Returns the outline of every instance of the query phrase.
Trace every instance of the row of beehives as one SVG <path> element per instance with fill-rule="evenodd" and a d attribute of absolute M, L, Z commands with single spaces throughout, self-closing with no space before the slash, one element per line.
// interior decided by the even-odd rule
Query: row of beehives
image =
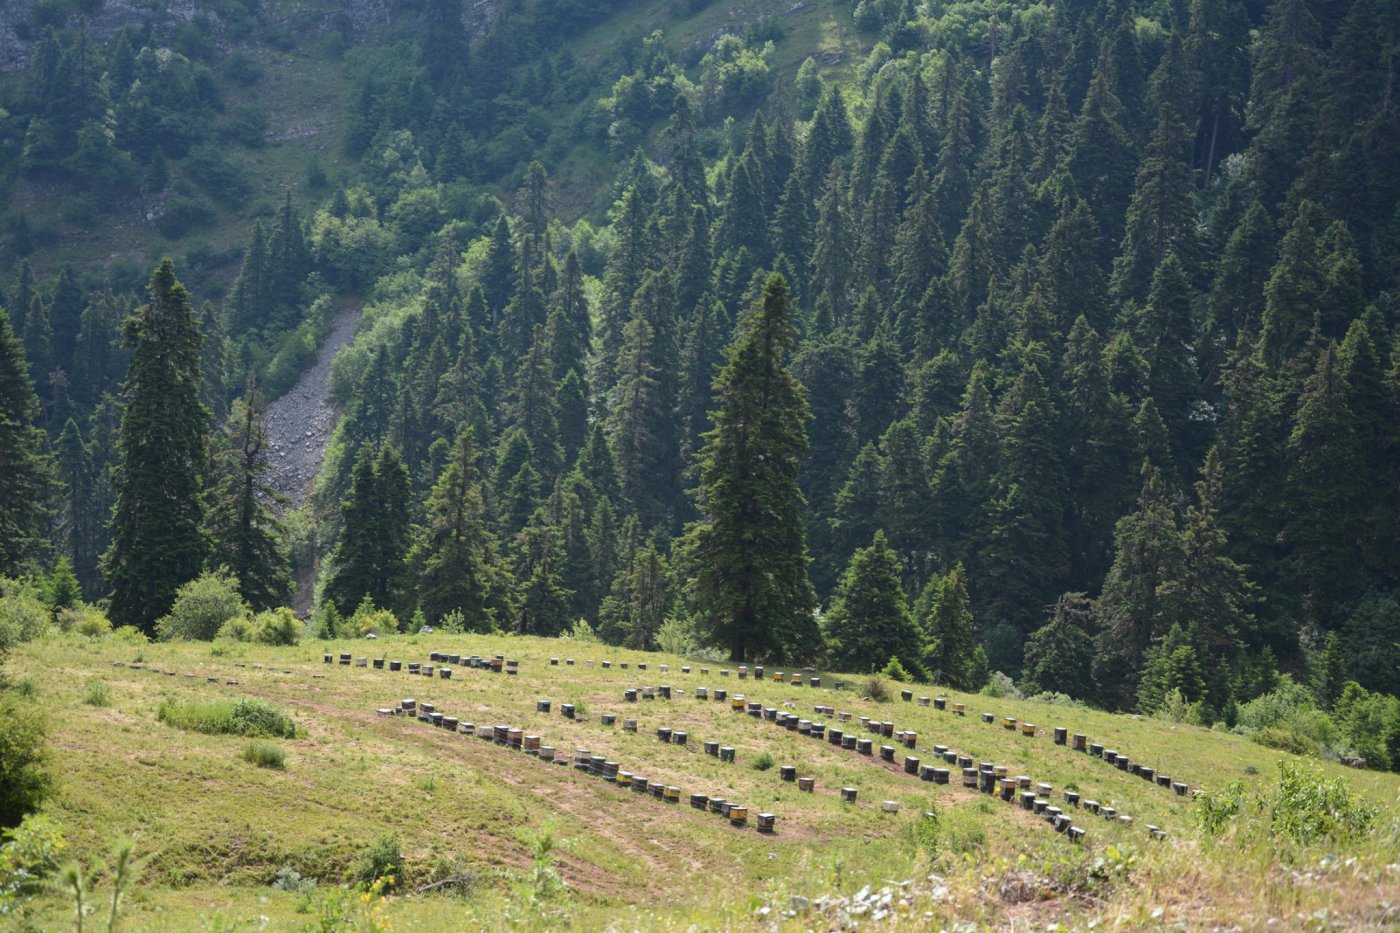
<path fill-rule="evenodd" d="M 1050 783 L 1036 783 L 1027 775 L 1012 776 L 1008 767 L 984 761 L 975 766 L 972 758 L 941 745 L 933 745 L 932 752 L 944 762 L 960 768 L 963 786 L 998 795 L 1007 802 L 1018 801 L 1023 808 L 1043 817 L 1058 831 L 1077 841 L 1082 841 L 1086 830 L 1075 825 L 1072 817 L 1051 803 L 1053 788 Z M 731 709 L 821 741 L 874 758 L 874 740 L 835 728 L 736 696 L 731 702 Z M 1132 825 L 1134 819 L 1094 800 L 1082 800 L 1078 791 L 1064 790 L 1063 802 L 1119 824 Z M 903 771 L 930 783 L 946 785 L 950 782 L 951 770 L 924 762 L 916 756 L 904 756 Z M 895 740 L 897 744 L 912 749 L 917 749 L 918 732 L 896 731 L 893 723 L 858 717 L 863 729 Z M 795 766 L 780 766 L 782 780 L 796 780 L 802 790 L 814 790 L 814 779 L 797 776 Z M 896 763 L 896 746 L 881 744 L 880 760 Z M 1164 839 L 1167 832 L 1150 823 L 1147 828 L 1152 839 Z M 855 801 L 855 788 L 842 788 L 842 799 Z M 828 716 L 833 712 L 830 707 L 816 706 L 815 712 Z M 849 722 L 852 714 L 838 713 L 841 722 Z M 886 802 L 885 809 L 890 811 L 890 802 Z"/>
<path fill-rule="evenodd" d="M 471 736 L 522 752 L 546 763 L 567 766 L 570 762 L 552 746 L 542 744 L 542 738 L 510 725 L 478 725 L 439 713 L 433 704 L 406 698 L 395 708 L 379 708 L 380 716 L 407 716 L 453 732 Z M 684 792 L 679 787 L 651 781 L 645 776 L 621 769 L 619 763 L 594 755 L 587 748 L 576 748 L 571 762 L 576 771 L 599 777 L 616 786 L 672 803 L 679 803 Z M 736 827 L 746 827 L 749 822 L 749 807 L 721 798 L 691 792 L 687 797 L 693 808 L 720 814 Z M 758 832 L 774 833 L 777 819 L 770 813 L 756 813 L 755 820 Z M 721 748 L 715 742 L 717 755 L 728 761 L 734 761 L 734 748 Z M 671 730 L 666 730 L 668 741 L 675 737 Z M 628 721 L 635 732 L 635 721 Z"/>
<path fill-rule="evenodd" d="M 1090 742 L 1085 734 L 1070 734 L 1067 727 L 1053 727 L 1052 734 L 1054 743 L 1061 746 L 1070 745 L 1074 750 L 1085 752 L 1091 757 L 1102 760 L 1114 766 L 1184 797 L 1190 793 L 1190 785 L 1184 782 L 1174 781 L 1172 777 L 1157 770 L 1132 761 L 1128 756 L 1111 749 L 1105 749 L 1102 744 Z M 1006 731 L 1017 732 L 1026 737 L 1035 737 L 1041 731 L 1035 724 L 1010 717 L 1000 717 L 1001 723 Z M 934 708 L 958 715 L 966 715 L 966 705 L 961 703 L 949 703 L 945 697 L 935 697 L 931 701 Z M 985 724 L 995 724 L 999 718 L 993 713 L 985 712 L 980 715 Z M 918 703 L 922 706 L 930 706 L 930 697 L 918 697 Z M 912 691 L 902 691 L 901 696 L 907 702 L 912 699 Z"/>
<path fill-rule="evenodd" d="M 431 652 L 429 664 L 410 662 L 406 665 L 407 673 L 430 677 L 437 676 L 441 679 L 451 679 L 454 668 L 446 665 L 463 665 L 468 668 L 515 675 L 519 674 L 519 661 L 506 659 L 502 654 L 487 658 L 477 655 L 466 655 Z M 365 657 L 353 658 L 350 653 L 339 653 L 339 665 L 349 666 L 353 663 L 354 667 L 381 669 L 387 667 L 390 672 L 398 672 L 405 669 L 405 662 L 398 660 L 387 660 L 383 658 L 370 659 Z M 324 656 L 324 663 L 331 664 L 335 662 L 336 656 L 327 652 Z"/>

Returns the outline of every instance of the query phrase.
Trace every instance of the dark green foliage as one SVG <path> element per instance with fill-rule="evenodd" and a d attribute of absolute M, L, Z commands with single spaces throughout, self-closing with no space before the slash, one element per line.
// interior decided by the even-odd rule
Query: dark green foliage
<path fill-rule="evenodd" d="M 908 669 L 917 669 L 921 646 L 920 634 L 910 615 L 900 577 L 900 567 L 896 554 L 889 546 L 883 532 L 876 532 L 871 546 L 856 551 L 839 585 L 824 620 L 825 633 L 833 667 L 838 670 L 864 673 L 875 669 L 882 661 L 895 657 Z"/>
<path fill-rule="evenodd" d="M 493 576 L 498 572 L 493 552 L 494 540 L 485 527 L 483 499 L 477 475 L 476 452 L 473 433 L 469 427 L 458 437 L 450 462 L 428 497 L 426 525 L 418 529 L 408 563 L 417 577 L 417 601 L 429 624 L 437 625 L 443 616 L 454 611 L 461 614 L 467 632 L 489 631 L 494 627 L 488 601 Z"/>
<path fill-rule="evenodd" d="M 715 429 L 708 433 L 701 457 L 697 507 L 702 517 L 687 530 L 684 544 L 690 605 L 711 641 L 726 647 L 734 661 L 784 656 L 798 658 L 814 656 L 821 641 L 813 616 L 815 598 L 806 572 L 807 556 L 801 512 L 804 503 L 798 483 L 799 458 L 807 446 L 803 425 L 808 412 L 804 389 L 785 367 L 794 342 L 792 313 L 784 280 L 775 274 L 766 281 L 762 298 L 741 321 L 739 337 L 727 352 L 727 364 L 716 379 Z"/>
<path fill-rule="evenodd" d="M 931 599 L 926 595 L 924 601 L 930 606 L 921 622 L 926 638 L 922 661 L 934 683 L 947 685 L 957 689 L 972 690 L 980 687 L 978 667 L 985 669 L 985 656 L 978 658 L 983 649 L 976 643 L 964 569 L 959 563 L 941 580 L 930 584 L 935 590 Z"/>
<path fill-rule="evenodd" d="M 127 318 L 122 339 L 132 355 L 122 393 L 126 403 L 121 420 L 116 502 L 112 520 L 112 542 L 104 558 L 104 571 L 111 590 L 109 615 L 116 625 L 134 625 L 148 632 L 172 604 L 177 587 L 199 574 L 209 552 L 203 524 L 205 478 L 207 474 L 209 413 L 200 399 L 202 337 L 187 290 L 175 277 L 173 264 L 168 258 L 159 265 L 148 284 L 149 301 Z"/>
<path fill-rule="evenodd" d="M 1050 621 L 1029 636 L 1026 646 L 1022 676 L 1019 683 L 1024 693 L 1058 692 L 1083 700 L 1092 700 L 1097 696 L 1092 674 L 1094 647 L 1092 633 L 1093 619 L 1091 605 L 1082 593 L 1066 593 L 1056 604 Z"/>
<path fill-rule="evenodd" d="M 52 790 L 53 779 L 48 769 L 49 754 L 46 742 L 46 723 L 39 706 L 11 689 L 3 688 L 0 692 L 0 715 L 6 725 L 0 732 L 0 828 L 12 828 L 18 825 L 25 815 L 39 808 Z"/>
<path fill-rule="evenodd" d="M 44 535 L 50 515 L 48 503 L 54 481 L 52 464 L 44 451 L 44 434 L 35 424 L 40 411 L 24 351 L 12 328 L 4 309 L 0 307 L 0 576 L 16 576 L 33 567 L 44 546 Z"/>
<path fill-rule="evenodd" d="M 215 463 L 216 481 L 205 522 L 213 547 L 209 566 L 226 569 L 237 581 L 242 596 L 256 612 L 284 605 L 290 600 L 292 587 L 284 533 L 277 511 L 279 497 L 265 482 L 269 466 L 266 436 L 262 426 L 263 398 L 251 381 L 244 399 L 235 407 L 223 432 L 223 449 L 218 452 Z"/>
<path fill-rule="evenodd" d="M 349 616 L 367 595 L 376 606 L 390 609 L 403 608 L 408 597 L 408 566 L 406 561 L 411 515 L 409 509 L 409 480 L 402 460 L 393 446 L 386 444 L 377 453 L 369 444 L 361 448 L 355 462 L 349 495 L 342 505 L 343 526 L 336 550 L 336 568 L 325 588 L 324 596 L 335 603 L 342 616 Z"/>

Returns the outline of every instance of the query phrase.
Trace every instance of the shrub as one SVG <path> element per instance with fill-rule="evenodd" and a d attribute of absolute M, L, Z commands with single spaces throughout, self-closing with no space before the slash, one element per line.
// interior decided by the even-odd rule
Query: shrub
<path fill-rule="evenodd" d="M 660 650 L 670 654 L 683 656 L 692 653 L 698 645 L 698 634 L 693 620 L 684 616 L 667 618 L 657 630 L 655 638 Z"/>
<path fill-rule="evenodd" d="M 862 694 L 870 700 L 877 702 L 888 702 L 892 697 L 887 683 L 882 675 L 877 673 L 867 678 L 862 687 Z"/>
<path fill-rule="evenodd" d="M 285 770 L 285 751 L 279 746 L 270 742 L 254 741 L 247 743 L 242 752 L 242 758 L 246 761 L 262 768 Z"/>
<path fill-rule="evenodd" d="M 1019 700 L 1025 698 L 1016 686 L 1012 678 L 999 670 L 991 673 L 986 683 L 979 692 L 983 695 L 995 698 L 1006 698 Z"/>
<path fill-rule="evenodd" d="M 940 833 L 940 819 L 937 810 L 929 810 L 922 813 L 920 817 L 911 824 L 912 846 L 930 855 L 937 853 Z"/>
<path fill-rule="evenodd" d="M 40 709 L 34 704 L 26 702 L 20 697 L 0 692 L 0 769 L 0 827 L 16 827 L 27 814 L 37 809 L 50 792 L 53 781 L 47 767 L 46 724 Z"/>
<path fill-rule="evenodd" d="M 210 734 L 232 734 L 253 737 L 294 737 L 296 733 L 295 723 L 288 715 L 261 701 L 245 699 L 234 701 L 224 700 L 209 702 L 179 702 L 167 699 L 158 710 L 158 720 L 175 727 Z"/>
<path fill-rule="evenodd" d="M 156 621 L 157 634 L 163 639 L 211 640 L 217 636 L 225 623 L 232 619 L 249 616 L 249 608 L 239 594 L 236 580 L 225 573 L 209 572 L 179 587 L 170 613 Z"/>
<path fill-rule="evenodd" d="M 366 595 L 352 616 L 341 625 L 340 634 L 362 637 L 372 633 L 378 635 L 399 632 L 398 620 L 388 609 L 377 609 L 370 597 Z"/>
<path fill-rule="evenodd" d="M 110 689 L 103 682 L 91 682 L 86 691 L 83 702 L 88 705 L 96 707 L 106 707 L 110 705 Z"/>
<path fill-rule="evenodd" d="M 753 769 L 760 771 L 765 771 L 769 770 L 774 766 L 775 762 L 771 754 L 767 752 L 763 752 L 753 760 L 752 765 Z"/>
<path fill-rule="evenodd" d="M 1377 814 L 1375 809 L 1353 798 L 1347 784 L 1340 778 L 1327 779 L 1319 769 L 1295 762 L 1281 761 L 1279 778 L 1271 795 L 1264 803 L 1270 835 L 1305 844 L 1320 841 L 1347 843 L 1365 836 L 1374 824 Z"/>
<path fill-rule="evenodd" d="M 0 918 L 9 915 L 17 909 L 22 899 L 38 891 L 44 878 L 55 870 L 68 847 L 60 824 L 41 814 L 32 814 L 25 817 L 18 827 L 5 833 L 3 842 L 0 846 Z"/>
<path fill-rule="evenodd" d="M 284 865 L 277 873 L 271 885 L 274 889 L 300 894 L 309 894 L 315 891 L 317 884 L 316 879 L 305 877 L 289 865 Z"/>
<path fill-rule="evenodd" d="M 360 884 L 369 885 L 383 879 L 396 879 L 402 874 L 403 862 L 399 839 L 396 834 L 386 834 L 380 836 L 363 852 L 350 869 L 350 881 Z"/>
<path fill-rule="evenodd" d="M 584 644 L 601 644 L 601 640 L 592 626 L 583 618 L 579 618 L 571 628 L 566 637 Z"/>
<path fill-rule="evenodd" d="M 883 676 L 900 683 L 910 683 L 914 680 L 896 656 L 892 656 L 887 664 L 881 672 Z"/>
<path fill-rule="evenodd" d="M 0 652 L 16 644 L 33 639 L 44 633 L 50 625 L 51 616 L 40 585 L 33 581 L 0 578 Z"/>
<path fill-rule="evenodd" d="M 302 625 L 290 608 L 283 607 L 261 612 L 252 620 L 257 641 L 263 644 L 278 646 L 292 646 L 298 644 L 301 635 Z"/>
<path fill-rule="evenodd" d="M 81 604 L 74 607 L 60 610 L 56 619 L 61 630 L 94 639 L 106 636 L 113 632 L 111 621 L 107 617 L 98 607 L 88 604 Z"/>

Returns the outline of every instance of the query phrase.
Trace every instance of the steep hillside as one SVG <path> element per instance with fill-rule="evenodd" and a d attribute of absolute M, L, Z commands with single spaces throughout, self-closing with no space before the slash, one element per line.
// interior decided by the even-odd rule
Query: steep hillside
<path fill-rule="evenodd" d="M 1223 802 L 1233 782 L 1302 821 L 1319 815 L 1304 797 L 1274 801 L 1283 755 L 1207 730 L 1086 710 L 913 687 L 914 701 L 871 702 L 825 674 L 820 688 L 753 680 L 708 661 L 530 638 L 433 636 L 270 649 L 59 641 L 33 644 L 14 657 L 10 671 L 56 711 L 52 742 L 66 763 L 50 813 L 62 822 L 74 852 L 101 853 L 114 832 L 136 833 L 138 855 L 152 859 L 125 911 L 124 927 L 154 930 L 314 927 L 337 915 L 362 916 L 359 902 L 326 895 L 374 844 L 391 836 L 403 857 L 394 895 L 375 908 L 382 929 L 598 928 L 617 922 L 648 929 L 831 928 L 930 929 L 946 924 L 1018 928 L 1094 924 L 1295 927 L 1322 916 L 1333 926 L 1355 929 L 1394 921 L 1397 779 L 1327 766 L 1306 780 L 1339 781 L 1356 807 L 1380 806 L 1373 833 L 1347 843 L 1346 863 L 1334 857 L 1338 836 L 1303 843 L 1283 835 L 1286 815 L 1266 809 L 1251 829 L 1243 812 L 1203 832 L 1204 804 L 1054 741 L 1061 726 Z M 299 734 L 283 742 L 285 768 L 264 771 L 240 758 L 246 739 L 184 731 L 156 719 L 162 704 L 236 699 L 262 700 L 294 716 Z M 474 725 L 518 727 L 572 764 L 577 755 L 603 756 L 628 773 L 680 789 L 680 801 L 669 803 L 519 750 L 377 711 L 407 698 Z M 1029 810 L 963 785 L 961 768 L 934 755 L 934 744 L 1030 778 L 1032 789 L 1086 832 L 1078 843 Z M 451 664 L 452 680 L 321 662 L 341 655 L 430 665 L 432 653 L 497 655 L 519 663 L 517 676 Z M 804 721 L 794 731 L 731 709 L 731 700 L 699 699 L 702 686 Z M 749 807 L 744 827 L 689 805 L 693 792 Z M 808 720 L 873 743 L 870 756 L 804 735 Z M 59 926 L 70 909 L 51 896 L 24 915 L 39 927 Z M 910 755 L 952 771 L 946 787 L 905 773 Z M 856 717 L 893 721 L 897 733 L 916 732 L 913 749 L 861 726 Z M 669 685 L 672 698 L 625 700 L 625 690 Z M 967 716 L 920 705 L 919 695 L 967 705 Z M 685 745 L 657 741 L 658 728 L 687 732 Z M 710 742 L 736 750 L 733 763 L 705 753 Z M 786 767 L 815 784 L 809 793 L 783 776 Z M 758 813 L 775 816 L 775 833 L 757 832 Z M 1085 809 L 1088 801 L 1117 810 L 1113 820 Z M 85 704 L 100 684 L 106 692 L 102 706 Z"/>

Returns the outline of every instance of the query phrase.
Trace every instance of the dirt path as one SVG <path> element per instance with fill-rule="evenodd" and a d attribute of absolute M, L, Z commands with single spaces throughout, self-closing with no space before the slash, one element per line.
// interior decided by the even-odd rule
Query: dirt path
<path fill-rule="evenodd" d="M 292 508 L 304 501 L 318 472 L 338 415 L 329 395 L 329 378 L 332 360 L 337 350 L 351 340 L 361 316 L 359 304 L 352 304 L 342 309 L 334 321 L 331 332 L 319 350 L 314 365 L 303 372 L 294 387 L 284 395 L 269 404 L 264 419 L 271 450 L 270 486 L 289 498 Z"/>

